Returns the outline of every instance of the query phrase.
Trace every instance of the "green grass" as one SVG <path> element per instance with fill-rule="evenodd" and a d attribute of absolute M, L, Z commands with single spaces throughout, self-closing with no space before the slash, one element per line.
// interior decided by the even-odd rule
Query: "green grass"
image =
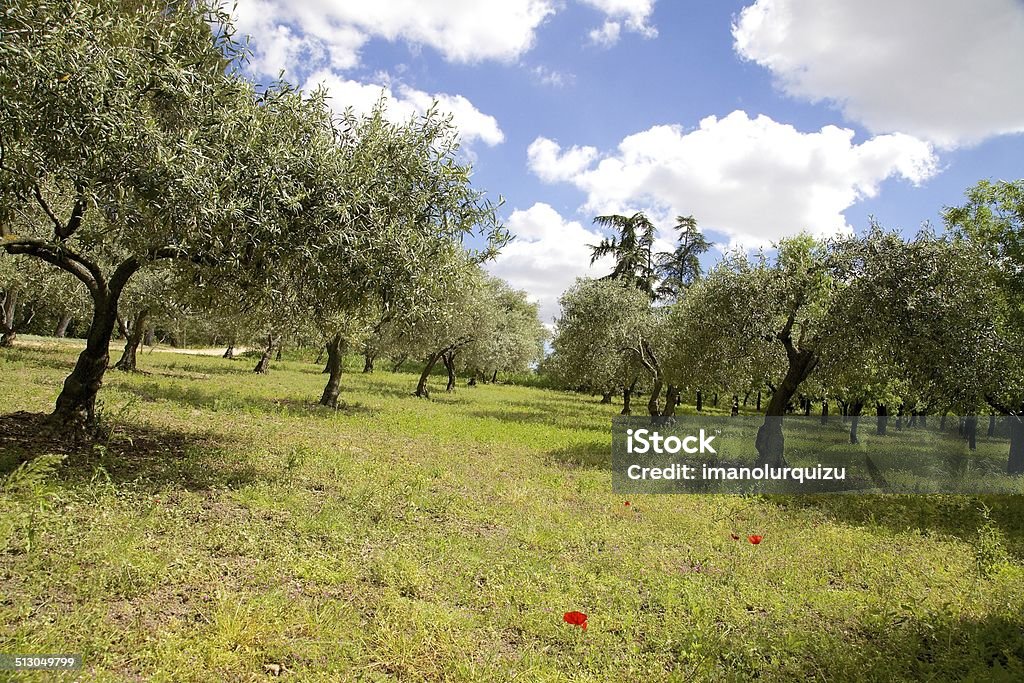
<path fill-rule="evenodd" d="M 340 410 L 315 406 L 324 379 L 310 362 L 284 361 L 263 377 L 252 375 L 250 361 L 156 353 L 139 355 L 144 374 L 109 373 L 101 395 L 110 441 L 71 451 L 54 472 L 9 478 L 0 496 L 0 653 L 83 653 L 85 680 L 242 681 L 268 679 L 267 665 L 280 665 L 286 680 L 630 681 L 635 680 L 1021 680 L 1024 676 L 1024 505 L 1019 497 L 862 497 L 634 496 L 628 505 L 610 491 L 609 428 L 618 406 L 599 406 L 599 399 L 533 388 L 483 384 L 445 395 L 435 378 L 432 401 L 413 398 L 414 374 L 346 374 Z M 0 413 L 48 411 L 74 356 L 73 344 L 0 349 Z M 8 472 L 39 446 L 12 438 L 0 443 L 0 472 Z M 561 621 L 570 609 L 590 614 L 586 632 Z M 758 547 L 729 536 L 764 535 Z M 51 680 L 55 676 L 34 673 L 23 680 Z"/>

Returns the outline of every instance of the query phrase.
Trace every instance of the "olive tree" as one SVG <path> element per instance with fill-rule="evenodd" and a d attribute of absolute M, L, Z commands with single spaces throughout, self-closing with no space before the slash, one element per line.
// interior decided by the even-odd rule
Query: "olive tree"
<path fill-rule="evenodd" d="M 381 100 L 370 114 L 359 119 L 349 111 L 340 119 L 342 160 L 339 186 L 347 204 L 340 218 L 345 239 L 330 240 L 321 248 L 315 265 L 304 272 L 299 280 L 326 341 L 328 381 L 320 402 L 329 407 L 337 403 L 344 351 L 370 342 L 397 315 L 411 321 L 427 309 L 438 307 L 435 284 L 446 281 L 461 262 L 491 258 L 507 236 L 495 217 L 495 206 L 470 184 L 471 168 L 458 160 L 458 132 L 448 118 L 433 109 L 404 123 L 391 123 L 386 116 L 386 102 Z M 481 235 L 486 245 L 477 253 L 464 252 L 460 241 L 473 234 Z"/>
<path fill-rule="evenodd" d="M 495 307 L 492 334 L 477 339 L 464 350 L 460 365 L 472 372 L 474 380 L 478 374 L 495 382 L 499 372 L 504 373 L 524 372 L 543 357 L 545 341 L 549 335 L 539 318 L 537 303 L 529 302 L 525 291 L 512 289 L 506 282 L 493 278 L 488 281 L 493 291 Z"/>
<path fill-rule="evenodd" d="M 182 260 L 227 273 L 241 285 L 262 287 L 319 243 L 309 233 L 337 211 L 335 132 L 324 101 L 302 98 L 281 84 L 259 92 L 230 68 L 240 54 L 225 14 L 202 3 L 166 3 L 158 0 L 65 2 L 14 0 L 0 15 L 0 204 L 0 244 L 8 253 L 32 256 L 74 275 L 89 289 L 93 311 L 86 347 L 59 394 L 52 420 L 63 427 L 91 424 L 95 399 L 107 366 L 109 344 L 124 289 L 138 272 L 161 260 Z M 15 233 L 14 223 L 30 227 Z"/>
<path fill-rule="evenodd" d="M 641 359 L 651 359 L 653 352 L 649 339 L 653 322 L 649 295 L 628 282 L 610 279 L 578 279 L 574 285 L 563 294 L 560 300 L 561 311 L 555 325 L 550 366 L 564 386 L 601 392 L 609 403 L 613 393 L 621 391 L 623 398 L 623 414 L 630 414 L 632 396 L 648 371 Z"/>
<path fill-rule="evenodd" d="M 1010 426 L 1010 444 L 1007 472 L 1017 474 L 1024 473 L 1024 276 L 1024 180 L 994 182 L 982 181 L 968 189 L 965 204 L 945 209 L 944 220 L 955 237 L 952 246 L 962 253 L 960 279 L 954 282 L 945 281 L 947 307 L 929 321 L 939 329 L 957 356 L 945 356 L 947 368 L 931 368 L 944 390 L 963 406 L 966 402 L 982 403 L 1007 418 Z M 926 355 L 920 355 L 919 365 L 939 365 Z M 973 366 L 964 368 L 965 360 Z"/>

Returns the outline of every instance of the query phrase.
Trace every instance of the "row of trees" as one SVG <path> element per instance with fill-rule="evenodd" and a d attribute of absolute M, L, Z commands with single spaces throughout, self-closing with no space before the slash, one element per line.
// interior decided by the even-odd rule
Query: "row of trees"
<path fill-rule="evenodd" d="M 890 406 L 912 414 L 951 411 L 965 416 L 991 412 L 1011 417 L 1010 472 L 1024 472 L 1024 261 L 1024 181 L 979 184 L 968 191 L 966 204 L 946 210 L 944 235 L 926 229 L 909 239 L 873 224 L 864 234 L 819 241 L 806 235 L 781 241 L 772 254 L 729 253 L 703 278 L 698 271 L 666 305 L 652 304 L 652 287 L 636 256 L 611 250 L 619 265 L 603 280 L 581 280 L 563 296 L 553 355 L 546 365 L 568 387 L 623 394 L 624 412 L 629 412 L 630 397 L 640 389 L 649 396 L 648 412 L 660 418 L 672 415 L 680 393 L 733 395 L 735 403 L 754 392 L 769 394 L 757 443 L 760 462 L 775 465 L 785 462 L 782 418 L 794 403 L 835 400 L 851 417 L 851 439 L 856 440 L 858 419 L 865 406 L 873 404 L 882 416 Z M 620 238 L 618 248 L 631 243 Z"/>
<path fill-rule="evenodd" d="M 470 168 L 458 158 L 458 140 L 450 120 L 433 111 L 400 125 L 388 122 L 382 101 L 369 116 L 334 115 L 322 92 L 303 94 L 284 81 L 257 88 L 237 68 L 246 55 L 224 10 L 201 2 L 14 0 L 0 14 L 0 231 L 3 336 L 8 344 L 25 319 L 22 301 L 58 302 L 88 308 L 86 346 L 59 394 L 51 421 L 62 428 L 79 430 L 93 425 L 95 398 L 109 364 L 108 347 L 117 328 L 128 342 L 120 366 L 132 370 L 138 345 L 153 324 L 198 311 L 221 322 L 229 345 L 260 329 L 271 352 L 283 335 L 325 340 L 328 380 L 320 402 L 337 404 L 343 353 L 361 347 L 371 349 L 388 340 L 454 369 L 460 365 L 480 372 L 518 368 L 537 356 L 543 337 L 536 311 L 520 293 L 484 276 L 480 266 L 508 240 L 491 202 L 470 184 Z M 470 236 L 478 248 L 464 246 Z"/>

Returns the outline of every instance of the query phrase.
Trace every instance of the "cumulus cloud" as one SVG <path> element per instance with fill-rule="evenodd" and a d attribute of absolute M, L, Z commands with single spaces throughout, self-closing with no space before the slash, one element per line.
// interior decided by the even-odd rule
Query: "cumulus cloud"
<path fill-rule="evenodd" d="M 424 113 L 436 100 L 441 111 L 452 115 L 454 124 L 458 129 L 463 143 L 470 144 L 478 140 L 489 146 L 497 145 L 504 140 L 504 135 L 495 118 L 479 111 L 469 100 L 462 96 L 442 93 L 430 94 L 399 83 L 395 89 L 389 84 L 371 84 L 345 79 L 330 71 L 321 71 L 311 75 L 304 88 L 311 91 L 321 84 L 327 89 L 330 97 L 329 103 L 335 111 L 340 112 L 351 106 L 356 113 L 368 113 L 382 95 L 387 98 L 387 113 L 390 119 L 396 122 L 403 122 L 415 115 Z"/>
<path fill-rule="evenodd" d="M 601 27 L 591 30 L 588 35 L 591 42 L 604 47 L 610 47 L 614 45 L 619 41 L 621 29 L 621 25 L 618 21 L 606 20 Z"/>
<path fill-rule="evenodd" d="M 590 245 L 598 243 L 602 237 L 601 233 L 586 228 L 577 221 L 567 221 L 552 207 L 545 203 L 536 203 L 528 209 L 514 211 L 505 224 L 515 238 L 487 268 L 491 273 L 506 280 L 515 288 L 526 290 L 532 301 L 539 302 L 541 321 L 551 323 L 558 314 L 558 297 L 579 277 L 600 277 L 611 271 L 612 265 L 610 259 L 602 259 L 590 267 Z"/>
<path fill-rule="evenodd" d="M 741 110 L 722 118 L 710 116 L 702 120 L 696 130 L 687 131 L 677 125 L 660 125 L 624 138 L 614 153 L 599 158 L 576 147 L 563 152 L 558 144 L 544 138 L 535 139 L 527 156 L 530 169 L 546 182 L 568 181 L 587 194 L 582 210 L 594 215 L 648 210 L 658 217 L 694 214 L 703 227 L 729 234 L 734 244 L 757 247 L 804 230 L 823 236 L 849 230 L 842 212 L 862 198 L 876 196 L 883 181 L 895 176 L 917 184 L 937 173 L 937 160 L 929 143 L 904 134 L 879 135 L 856 145 L 853 131 L 829 125 L 816 132 L 803 132 L 762 115 L 752 119 Z"/>
<path fill-rule="evenodd" d="M 902 132 L 920 137 L 946 148 L 973 143 L 994 135 L 1024 132 L 1024 80 L 1019 72 L 1024 61 L 1024 4 L 1017 0 L 903 0 L 895 3 L 884 0 L 758 0 L 741 12 L 733 27 L 734 49 L 743 57 L 770 69 L 786 93 L 813 101 L 828 100 L 840 108 L 846 116 L 876 132 Z"/>
<path fill-rule="evenodd" d="M 486 60 L 511 61 L 531 48 L 537 27 L 556 10 L 553 0 L 451 0 L 444 2 L 422 2 L 418 0 L 389 0 L 385 2 L 353 2 L 346 0 L 239 0 L 235 14 L 239 30 L 256 38 L 254 67 L 276 76 L 278 67 L 295 67 L 287 57 L 296 54 L 295 41 L 305 41 L 323 51 L 333 69 L 342 70 L 359 64 L 359 49 L 372 37 L 434 48 L 451 62 L 471 63 Z"/>
<path fill-rule="evenodd" d="M 554 182 L 571 180 L 586 169 L 598 155 L 598 150 L 590 146 L 579 147 L 575 146 L 563 152 L 556 142 L 543 137 L 538 137 L 529 146 L 527 151 L 529 167 L 545 182 Z"/>
<path fill-rule="evenodd" d="M 647 22 L 653 12 L 655 0 L 580 0 L 584 3 L 602 12 L 608 18 L 601 28 L 591 31 L 589 35 L 592 42 L 608 46 L 612 45 L 619 40 L 620 31 L 624 24 L 626 29 L 638 33 L 647 38 L 657 37 L 657 30 Z"/>

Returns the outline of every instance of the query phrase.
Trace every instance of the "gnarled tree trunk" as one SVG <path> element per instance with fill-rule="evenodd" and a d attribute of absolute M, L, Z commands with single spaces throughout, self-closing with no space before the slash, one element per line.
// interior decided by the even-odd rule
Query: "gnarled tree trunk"
<path fill-rule="evenodd" d="M 877 423 L 876 430 L 877 435 L 883 436 L 887 434 L 888 418 L 888 412 L 887 408 L 884 404 L 878 403 L 876 406 Z"/>
<path fill-rule="evenodd" d="M 364 364 L 363 373 L 369 374 L 374 372 L 374 364 L 376 355 L 367 344 L 364 350 Z"/>
<path fill-rule="evenodd" d="M 665 406 L 661 414 L 663 418 L 673 418 L 675 413 L 676 408 L 679 403 L 679 390 L 677 386 L 669 384 L 666 391 L 666 401 Z"/>
<path fill-rule="evenodd" d="M 124 349 L 121 357 L 118 362 L 114 365 L 115 369 L 127 372 L 133 372 L 137 370 L 137 352 L 148 326 L 150 314 L 149 310 L 145 308 L 139 311 L 128 332 Z"/>
<path fill-rule="evenodd" d="M 631 384 L 623 388 L 623 407 L 619 414 L 627 416 L 631 414 L 631 401 L 638 379 L 634 379 Z"/>
<path fill-rule="evenodd" d="M 433 369 L 443 352 L 434 352 L 427 359 L 426 365 L 423 370 L 420 376 L 415 393 L 417 397 L 429 398 L 429 391 L 427 387 L 428 378 Z"/>
<path fill-rule="evenodd" d="M 17 335 L 16 331 L 15 320 L 18 300 L 19 296 L 17 291 L 12 291 L 6 293 L 0 305 L 0 347 L 11 347 Z"/>
<path fill-rule="evenodd" d="M 267 374 L 269 371 L 269 366 L 276 344 L 276 340 L 272 333 L 269 333 L 267 339 L 267 345 L 259 361 L 254 369 L 254 373 L 259 374 Z"/>
<path fill-rule="evenodd" d="M 784 449 L 783 418 L 787 406 L 798 390 L 801 384 L 812 372 L 818 361 L 817 356 L 811 348 L 798 349 L 791 338 L 791 331 L 795 318 L 792 314 L 778 336 L 786 349 L 788 361 L 787 371 L 782 381 L 773 392 L 765 412 L 765 419 L 756 436 L 755 445 L 758 452 L 757 466 L 785 467 Z"/>
<path fill-rule="evenodd" d="M 337 334 L 325 344 L 325 350 L 328 358 L 326 368 L 329 378 L 319 403 L 324 406 L 335 408 L 337 405 L 343 368 L 344 340 L 341 334 Z"/>
<path fill-rule="evenodd" d="M 80 354 L 70 375 L 66 378 L 50 420 L 68 431 L 77 431 L 93 427 L 95 423 L 95 401 L 109 362 L 109 346 L 117 320 L 117 307 L 120 289 L 113 292 L 97 292 L 94 296 L 94 313 L 84 349 Z"/>
<path fill-rule="evenodd" d="M 232 342 L 226 349 L 221 358 L 228 359 L 233 359 L 235 354 L 235 348 Z"/>
<path fill-rule="evenodd" d="M 447 371 L 448 377 L 446 388 L 446 392 L 454 392 L 456 385 L 456 374 L 454 362 L 455 355 L 452 351 L 443 355 L 443 362 Z"/>
<path fill-rule="evenodd" d="M 65 338 L 69 327 L 73 317 L 69 314 L 65 314 L 61 316 L 55 329 L 54 336 L 57 338 Z"/>

